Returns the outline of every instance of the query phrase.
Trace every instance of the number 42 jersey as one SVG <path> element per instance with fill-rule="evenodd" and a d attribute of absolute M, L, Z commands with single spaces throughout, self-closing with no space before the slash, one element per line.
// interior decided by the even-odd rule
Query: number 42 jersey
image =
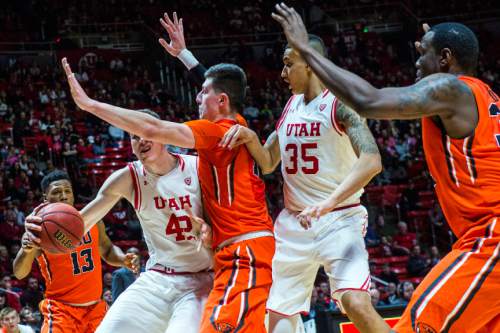
<path fill-rule="evenodd" d="M 284 182 L 284 191 L 285 207 L 293 211 L 301 211 L 308 206 L 317 204 L 330 196 L 350 172 L 357 159 L 349 139 L 336 119 L 337 98 L 330 91 L 326 90 L 306 104 L 304 100 L 304 95 L 293 95 L 289 100 L 283 111 L 276 128 L 279 140 L 281 157 L 281 165 Z M 362 189 L 338 205 L 341 207 L 359 203 Z"/>
<path fill-rule="evenodd" d="M 140 222 L 148 249 L 150 257 L 146 266 L 147 270 L 157 264 L 164 266 L 171 273 L 199 272 L 211 268 L 212 261 L 210 252 L 202 246 L 198 253 L 198 238 L 195 231 L 200 227 L 193 224 L 188 216 L 188 208 L 194 216 L 203 217 L 203 213 L 201 193 L 197 172 L 197 157 L 186 155 L 174 155 L 179 159 L 176 167 L 168 173 L 160 176 L 149 173 L 139 160 L 129 164 L 129 166 L 134 186 L 134 192 L 133 205 Z"/>

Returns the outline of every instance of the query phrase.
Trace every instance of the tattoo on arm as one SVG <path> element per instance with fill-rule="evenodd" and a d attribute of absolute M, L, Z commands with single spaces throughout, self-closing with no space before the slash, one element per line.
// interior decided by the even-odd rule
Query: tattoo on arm
<path fill-rule="evenodd" d="M 446 74 L 436 74 L 425 78 L 413 85 L 402 89 L 405 90 L 398 94 L 398 103 L 397 107 L 398 113 L 402 115 L 413 116 L 416 118 L 435 115 L 446 116 L 446 111 L 450 111 L 453 109 L 447 106 L 458 103 L 466 96 L 469 98 L 473 98 L 470 88 L 454 76 Z"/>
<path fill-rule="evenodd" d="M 344 126 L 346 134 L 347 134 L 358 157 L 360 153 L 377 154 L 379 153 L 378 147 L 365 119 L 358 115 L 355 111 L 351 109 L 343 103 L 339 101 L 337 108 L 337 120 Z"/>

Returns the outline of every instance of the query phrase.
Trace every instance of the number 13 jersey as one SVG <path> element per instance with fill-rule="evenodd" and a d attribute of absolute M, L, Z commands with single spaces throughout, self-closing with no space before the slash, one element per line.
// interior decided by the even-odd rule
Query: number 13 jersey
<path fill-rule="evenodd" d="M 195 231 L 200 227 L 191 223 L 186 209 L 190 209 L 194 216 L 203 217 L 203 212 L 200 186 L 197 173 L 197 157 L 186 155 L 174 155 L 179 159 L 176 167 L 168 173 L 160 176 L 149 173 L 139 160 L 129 164 L 129 168 L 132 178 L 134 187 L 133 206 L 140 221 L 150 257 L 146 265 L 146 270 L 158 263 L 172 272 L 198 272 L 206 270 L 212 266 L 212 260 L 210 252 L 202 246 L 201 250 L 197 252 L 198 240 Z"/>
<path fill-rule="evenodd" d="M 285 207 L 293 211 L 301 211 L 308 206 L 317 204 L 330 196 L 352 170 L 357 158 L 349 139 L 336 119 L 337 98 L 330 91 L 326 90 L 307 104 L 304 100 L 304 95 L 293 95 L 289 100 L 283 111 L 276 128 L 279 140 L 281 157 L 281 166 L 284 182 L 284 191 Z M 357 204 L 363 191 L 360 190 L 340 204 L 339 207 Z"/>

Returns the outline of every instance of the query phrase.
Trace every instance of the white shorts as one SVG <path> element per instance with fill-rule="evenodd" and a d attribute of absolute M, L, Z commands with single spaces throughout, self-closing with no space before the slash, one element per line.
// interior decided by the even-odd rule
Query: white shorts
<path fill-rule="evenodd" d="M 300 224 L 295 213 L 285 209 L 280 213 L 275 223 L 275 229 L 276 249 L 272 264 L 272 270 L 273 282 L 267 304 L 267 309 L 282 315 L 291 316 L 301 312 L 308 312 L 310 308 L 310 300 L 314 283 L 319 267 L 323 265 L 326 273 L 328 274 L 332 293 L 332 298 L 340 304 L 342 293 L 348 290 L 368 290 L 370 283 L 370 277 L 368 261 L 368 254 L 365 247 L 364 238 L 367 222 L 367 211 L 362 205 L 331 212 L 312 222 L 312 227 L 306 231 Z"/>
<path fill-rule="evenodd" d="M 151 333 L 198 333 L 204 305 L 209 292 L 213 284 L 213 273 L 200 273 L 185 275 L 168 275 L 153 271 L 148 271 L 141 274 L 139 278 L 122 293 L 112 305 L 95 333 L 111 333 L 115 332 L 128 333 L 146 332 Z"/>

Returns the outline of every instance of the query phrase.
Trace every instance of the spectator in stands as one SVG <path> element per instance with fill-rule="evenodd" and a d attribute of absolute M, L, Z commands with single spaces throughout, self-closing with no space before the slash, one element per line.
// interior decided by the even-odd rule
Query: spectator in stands
<path fill-rule="evenodd" d="M 391 304 L 394 305 L 407 305 L 414 291 L 414 287 L 412 282 L 408 281 L 406 281 L 401 283 L 398 287 L 398 298 Z"/>
<path fill-rule="evenodd" d="M 37 279 L 31 276 L 28 280 L 27 288 L 24 290 L 21 296 L 21 302 L 22 306 L 28 306 L 32 308 L 37 308 L 39 303 L 43 298 L 44 297 L 43 293 L 40 289 L 39 284 Z"/>
<path fill-rule="evenodd" d="M 394 305 L 397 301 L 398 296 L 397 295 L 397 284 L 390 282 L 385 288 L 385 295 L 384 293 L 385 303 L 388 305 Z"/>
<path fill-rule="evenodd" d="M 428 272 L 429 268 L 430 260 L 425 257 L 421 252 L 421 248 L 419 245 L 415 245 L 413 248 L 408 261 L 407 268 L 409 274 L 415 277 L 423 276 Z"/>
<path fill-rule="evenodd" d="M 96 192 L 96 188 L 91 186 L 89 177 L 83 176 L 82 176 L 78 178 L 78 182 L 75 185 L 75 191 L 76 195 L 75 202 L 77 204 L 81 204 L 90 202 L 93 198 Z"/>
<path fill-rule="evenodd" d="M 2 325 L 2 333 L 34 333 L 33 329 L 29 326 L 19 324 L 20 322 L 20 318 L 18 313 L 14 308 L 6 307 L 0 311 L 0 321 Z"/>
<path fill-rule="evenodd" d="M 407 216 L 408 212 L 416 209 L 419 197 L 418 196 L 418 191 L 415 186 L 415 182 L 411 180 L 410 180 L 408 188 L 405 189 L 402 193 L 400 203 L 401 210 L 402 216 Z"/>
<path fill-rule="evenodd" d="M 39 333 L 40 332 L 41 320 L 41 316 L 39 312 L 34 312 L 32 308 L 28 306 L 24 306 L 21 310 L 19 314 L 20 318 L 20 323 L 27 326 L 31 327 L 35 333 Z"/>
<path fill-rule="evenodd" d="M 385 263 L 382 268 L 382 272 L 378 275 L 380 276 L 377 277 L 386 282 L 388 282 L 396 284 L 396 285 L 399 284 L 399 280 L 397 275 L 391 268 L 389 264 L 390 263 Z"/>
<path fill-rule="evenodd" d="M 4 215 L 4 221 L 0 223 L 0 240 L 4 244 L 10 244 L 14 242 L 19 242 L 21 236 L 23 232 L 22 228 L 18 226 L 16 222 L 17 216 L 14 210 L 8 209 Z"/>
<path fill-rule="evenodd" d="M 132 272 L 132 271 L 125 267 L 121 267 L 113 272 L 112 277 L 112 289 L 111 287 L 112 295 L 112 302 L 114 302 L 122 292 L 126 290 L 135 280 L 138 276 Z M 133 253 L 137 255 L 140 262 L 140 252 L 136 247 L 132 247 L 127 250 L 127 253 Z"/>
<path fill-rule="evenodd" d="M 375 227 L 373 223 L 368 223 L 368 226 L 366 230 L 365 241 L 367 247 L 375 247 L 379 245 L 381 241 L 380 237 L 377 233 L 376 227 Z"/>
<path fill-rule="evenodd" d="M 320 310 L 321 311 L 333 311 L 335 308 L 335 304 L 331 297 L 330 288 L 329 283 L 324 281 L 322 282 L 321 282 L 319 286 L 318 297 L 318 303 L 317 303 Z"/>
<path fill-rule="evenodd" d="M 0 284 L 0 309 L 6 307 L 10 307 L 19 310 L 21 309 L 21 305 L 19 300 L 19 296 L 14 292 L 11 290 L 10 281 L 9 281 L 7 285 L 4 281 L 5 279 L 5 275 L 3 279 L 2 277 L 2 281 Z M 8 276 L 10 280 L 10 275 L 8 275 Z"/>
<path fill-rule="evenodd" d="M 106 303 L 108 307 L 112 307 L 111 306 L 113 302 L 112 291 L 108 288 L 104 288 L 103 291 L 103 295 L 102 297 L 103 299 Z"/>
<path fill-rule="evenodd" d="M 398 230 L 397 234 L 396 234 L 393 239 L 392 249 L 394 254 L 399 255 L 409 255 L 410 251 L 416 244 L 416 234 L 408 232 L 408 227 L 406 223 L 401 221 L 397 224 Z"/>
<path fill-rule="evenodd" d="M 429 219 L 432 224 L 438 227 L 442 227 L 445 223 L 445 219 L 440 206 L 438 202 L 436 201 L 433 206 L 433 207 L 429 212 Z"/>
<path fill-rule="evenodd" d="M 429 268 L 431 268 L 437 264 L 441 259 L 441 255 L 437 246 L 432 246 L 430 249 Z"/>
<path fill-rule="evenodd" d="M 369 293 L 371 297 L 371 301 L 372 305 L 376 308 L 377 307 L 384 306 L 385 304 L 380 298 L 381 295 L 379 290 L 375 288 L 373 288 L 369 290 Z"/>
<path fill-rule="evenodd" d="M 305 333 L 315 333 L 317 332 L 316 327 L 316 323 L 315 321 L 317 309 L 318 293 L 316 289 L 317 288 L 313 288 L 311 296 L 311 302 L 310 309 L 308 313 L 301 313 L 301 317 L 304 325 Z"/>
<path fill-rule="evenodd" d="M 6 246 L 2 245 L 0 245 L 0 276 L 3 276 L 8 273 L 11 273 L 12 269 L 12 264 L 11 257 L 10 257 Z"/>
<path fill-rule="evenodd" d="M 112 274 L 110 272 L 106 272 L 103 276 L 103 288 L 107 288 L 107 289 L 111 290 L 112 286 Z"/>

